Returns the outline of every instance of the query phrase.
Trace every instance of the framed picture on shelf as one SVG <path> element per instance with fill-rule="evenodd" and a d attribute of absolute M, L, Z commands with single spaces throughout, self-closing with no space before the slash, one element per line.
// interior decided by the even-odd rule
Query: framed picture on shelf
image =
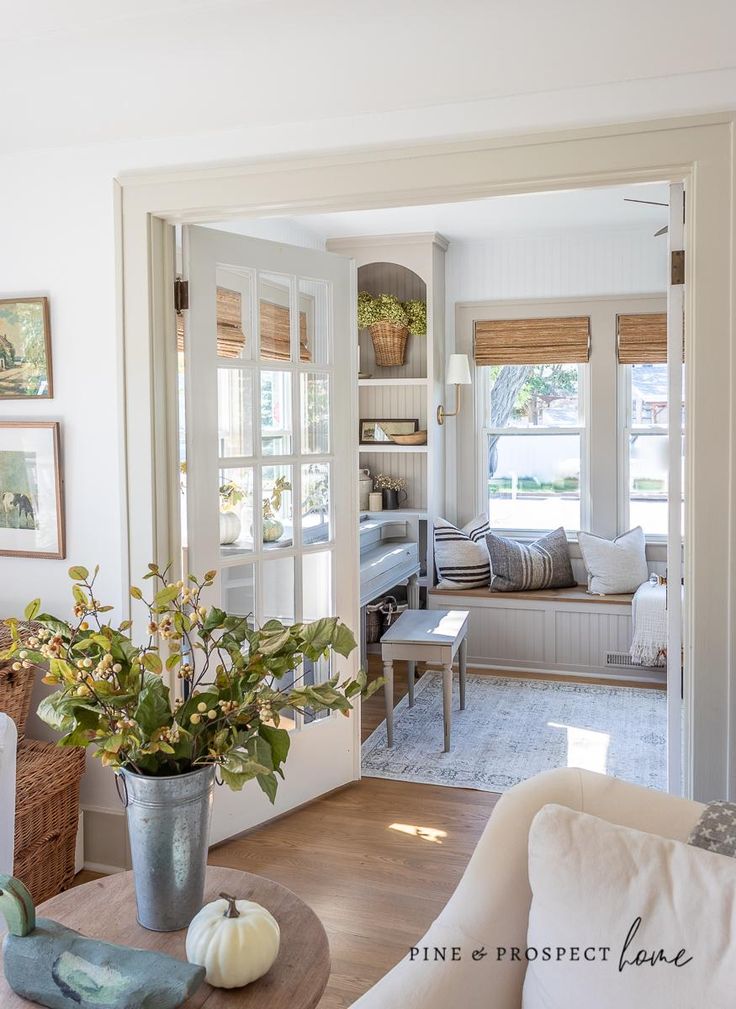
<path fill-rule="evenodd" d="M 0 300 L 0 400 L 53 397 L 49 300 L 45 297 Z"/>
<path fill-rule="evenodd" d="M 0 426 L 0 555 L 60 559 L 65 556 L 63 489 L 60 459 L 60 425 L 56 422 L 1 421 Z"/>
<path fill-rule="evenodd" d="M 415 433 L 419 427 L 419 419 L 367 419 L 360 419 L 360 444 L 385 444 L 393 442 L 394 435 L 406 435 Z"/>

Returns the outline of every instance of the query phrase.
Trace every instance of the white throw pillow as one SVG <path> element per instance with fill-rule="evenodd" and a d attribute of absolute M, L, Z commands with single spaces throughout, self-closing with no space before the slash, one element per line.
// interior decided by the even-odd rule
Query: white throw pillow
<path fill-rule="evenodd" d="M 536 815 L 529 833 L 529 874 L 532 897 L 525 955 L 529 958 L 523 991 L 522 1009 L 732 1009 L 736 1003 L 736 860 L 678 842 L 612 824 L 562 806 L 547 805 Z"/>
<path fill-rule="evenodd" d="M 480 515 L 460 529 L 443 518 L 437 518 L 434 523 L 434 556 L 439 588 L 453 590 L 479 588 L 490 588 L 490 560 L 485 537 L 490 531 L 487 515 Z"/>
<path fill-rule="evenodd" d="M 611 540 L 582 531 L 578 533 L 578 541 L 588 574 L 588 592 L 602 595 L 634 592 L 649 576 L 645 552 L 646 542 L 643 529 L 638 526 Z"/>

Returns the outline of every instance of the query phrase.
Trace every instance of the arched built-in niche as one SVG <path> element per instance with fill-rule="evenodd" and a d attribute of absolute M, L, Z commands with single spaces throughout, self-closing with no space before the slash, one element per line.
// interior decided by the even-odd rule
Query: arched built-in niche
<path fill-rule="evenodd" d="M 427 285 L 419 275 L 400 264 L 388 262 L 375 262 L 359 266 L 357 273 L 359 291 L 366 291 L 374 296 L 385 293 L 394 295 L 401 301 L 416 299 L 427 302 Z M 380 367 L 376 365 L 370 331 L 360 330 L 360 367 L 361 375 L 375 379 L 412 378 L 427 378 L 427 336 L 409 335 L 404 366 Z"/>

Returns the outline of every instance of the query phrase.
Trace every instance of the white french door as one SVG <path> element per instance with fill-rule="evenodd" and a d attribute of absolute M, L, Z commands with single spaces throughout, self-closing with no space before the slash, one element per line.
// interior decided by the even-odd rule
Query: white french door
<path fill-rule="evenodd" d="M 683 385 L 684 303 L 685 291 L 684 276 L 677 276 L 673 254 L 684 253 L 684 185 L 673 182 L 670 186 L 668 238 L 670 269 L 670 282 L 668 286 L 667 317 L 668 399 L 670 405 L 668 431 L 668 466 L 667 627 L 668 792 L 679 795 L 683 793 L 683 592 L 681 588 L 683 580 L 683 418 L 682 413 Z"/>
<path fill-rule="evenodd" d="M 188 281 L 189 309 L 185 311 L 184 352 L 185 370 L 187 565 L 191 572 L 218 571 L 211 603 L 262 624 L 273 618 L 288 623 L 336 614 L 358 631 L 357 491 L 355 481 L 356 384 L 353 271 L 345 257 L 188 225 L 182 239 L 184 280 Z M 211 835 L 212 844 L 314 798 L 359 776 L 359 713 L 347 718 L 330 712 L 305 717 L 294 711 L 281 725 L 291 731 L 291 750 L 273 807 L 254 781 L 240 794 L 217 788 Z M 357 652 L 332 670 L 324 660 L 294 673 L 316 683 L 334 673 L 357 672 Z"/>

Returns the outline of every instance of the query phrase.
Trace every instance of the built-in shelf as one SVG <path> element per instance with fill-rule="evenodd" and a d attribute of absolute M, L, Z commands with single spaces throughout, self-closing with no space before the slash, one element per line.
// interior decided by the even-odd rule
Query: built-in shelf
<path fill-rule="evenodd" d="M 427 379 L 422 377 L 414 377 L 412 378 L 393 378 L 387 379 L 363 378 L 358 381 L 359 387 L 394 387 L 423 386 L 427 386 Z"/>
<path fill-rule="evenodd" d="M 417 542 L 421 570 L 434 572 L 433 541 L 430 525 L 434 517 L 445 513 L 445 428 L 434 422 L 438 403 L 445 399 L 444 377 L 445 341 L 445 253 L 448 243 L 440 234 L 416 234 L 333 239 L 327 242 L 327 250 L 354 259 L 357 270 L 358 289 L 375 297 L 388 293 L 403 301 L 417 299 L 427 303 L 427 332 L 409 336 L 401 364 L 382 367 L 377 362 L 375 344 L 368 328 L 358 332 L 358 397 L 361 419 L 413 419 L 426 434 L 427 444 L 401 445 L 389 442 L 359 445 L 359 469 L 369 468 L 372 481 L 383 475 L 396 480 L 405 489 L 407 508 L 363 514 L 361 526 L 385 526 L 384 533 L 392 537 L 403 522 L 407 537 Z"/>
<path fill-rule="evenodd" d="M 362 454 L 375 453 L 398 453 L 402 454 L 413 453 L 419 453 L 426 454 L 428 451 L 428 445 L 402 445 L 379 443 L 368 445 L 359 445 L 359 452 Z"/>

